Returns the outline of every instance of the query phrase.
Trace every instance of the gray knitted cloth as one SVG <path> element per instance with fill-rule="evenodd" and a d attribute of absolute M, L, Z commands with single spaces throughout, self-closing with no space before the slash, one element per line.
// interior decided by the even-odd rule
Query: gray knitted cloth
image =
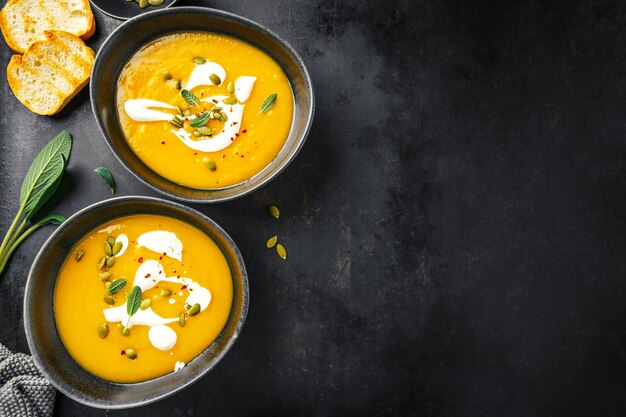
<path fill-rule="evenodd" d="M 0 417 L 45 417 L 52 416 L 55 399 L 55 389 L 38 371 L 31 356 L 20 353 L 14 354 L 0 343 Z"/>

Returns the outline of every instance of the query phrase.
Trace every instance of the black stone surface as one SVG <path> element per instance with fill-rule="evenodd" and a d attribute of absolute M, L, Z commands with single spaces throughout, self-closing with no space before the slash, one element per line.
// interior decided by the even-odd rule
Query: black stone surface
<path fill-rule="evenodd" d="M 259 192 L 231 203 L 196 207 L 220 223 L 236 239 L 249 267 L 251 302 L 247 324 L 235 348 L 213 372 L 180 394 L 145 408 L 112 412 L 90 409 L 58 395 L 57 416 L 364 416 L 623 416 L 626 412 L 626 170 L 626 4 L 615 1 L 574 2 L 326 1 L 302 0 L 180 1 L 181 5 L 202 4 L 238 13 L 268 26 L 293 44 L 308 65 L 317 90 L 316 121 L 304 150 L 286 172 Z M 152 194 L 118 164 L 97 131 L 85 91 L 61 115 L 47 119 L 30 113 L 14 98 L 1 71 L 0 153 L 1 226 L 4 231 L 14 212 L 21 180 L 31 160 L 52 134 L 66 128 L 75 135 L 75 149 L 60 193 L 45 210 L 68 215 L 111 194 L 91 170 L 103 164 L 115 174 L 120 194 Z M 35 254 L 52 227 L 37 232 L 22 245 L 0 282 L 0 342 L 17 351 L 27 351 L 21 317 L 24 279 Z M 278 233 L 290 252 L 286 263 L 264 248 L 265 238 Z M 89 44 L 96 49 L 119 22 L 98 14 L 98 32 Z M 268 202 L 275 202 L 284 214 L 278 222 L 264 212 Z M 3 43 L 0 62 L 6 66 L 11 53 Z"/>

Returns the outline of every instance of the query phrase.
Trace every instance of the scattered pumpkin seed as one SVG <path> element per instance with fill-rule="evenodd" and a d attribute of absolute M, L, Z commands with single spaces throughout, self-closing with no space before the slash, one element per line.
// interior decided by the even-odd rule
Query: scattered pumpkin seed
<path fill-rule="evenodd" d="M 104 298 L 105 303 L 109 304 L 110 305 L 114 305 L 115 303 L 115 299 L 114 297 L 110 295 L 106 295 Z"/>
<path fill-rule="evenodd" d="M 128 337 L 130 334 L 130 330 L 120 323 L 118 323 L 117 326 L 117 328 L 123 336 Z"/>
<path fill-rule="evenodd" d="M 131 348 L 127 348 L 129 349 L 125 349 L 125 354 L 129 359 L 134 360 L 137 358 L 137 354 L 135 350 Z"/>
<path fill-rule="evenodd" d="M 195 130 L 194 129 L 193 135 L 196 137 L 201 137 L 202 135 L 199 131 Z"/>
<path fill-rule="evenodd" d="M 273 217 L 277 219 L 280 217 L 280 212 L 278 208 L 278 207 L 273 204 L 270 204 L 268 207 L 268 213 Z"/>
<path fill-rule="evenodd" d="M 234 105 L 237 104 L 237 99 L 233 97 L 229 97 L 222 100 L 224 104 L 230 105 Z"/>
<path fill-rule="evenodd" d="M 197 65 L 202 65 L 206 63 L 206 59 L 202 57 L 194 57 L 193 59 L 194 63 L 199 64 Z"/>
<path fill-rule="evenodd" d="M 182 88 L 182 84 L 181 80 L 176 80 L 175 84 L 175 88 L 178 90 L 181 90 Z"/>
<path fill-rule="evenodd" d="M 149 0 L 149 4 L 152 6 L 158 6 L 162 4 L 163 4 L 164 0 Z"/>
<path fill-rule="evenodd" d="M 214 129 L 207 126 L 203 126 L 196 129 L 203 135 L 209 136 L 213 135 L 214 131 Z"/>
<path fill-rule="evenodd" d="M 183 312 L 181 312 L 179 316 L 179 324 L 181 327 L 185 327 L 186 321 L 185 313 Z"/>
<path fill-rule="evenodd" d="M 229 82 L 227 86 L 227 90 L 228 94 L 233 94 L 235 91 L 235 86 L 233 82 L 231 82 L 233 81 Z"/>
<path fill-rule="evenodd" d="M 151 303 L 151 299 L 150 298 L 146 298 L 148 299 L 145 299 L 141 302 L 140 307 L 141 310 L 146 310 L 149 306 L 150 308 Z"/>
<path fill-rule="evenodd" d="M 217 166 L 215 162 L 211 159 L 207 157 L 204 157 L 203 160 L 204 163 L 207 168 L 211 171 L 215 171 L 217 168 Z"/>
<path fill-rule="evenodd" d="M 79 262 L 81 260 L 85 253 L 84 251 L 78 251 L 78 253 L 77 253 L 75 258 L 76 262 Z"/>
<path fill-rule="evenodd" d="M 97 269 L 102 269 L 104 266 L 106 261 L 106 257 L 103 257 L 98 263 L 97 267 L 99 268 Z"/>
<path fill-rule="evenodd" d="M 197 303 L 193 305 L 188 311 L 189 316 L 193 316 L 197 315 L 200 311 L 200 304 Z"/>
<path fill-rule="evenodd" d="M 105 263 L 107 268 L 111 268 L 115 265 L 116 261 L 116 257 L 115 255 L 111 255 L 106 259 L 106 263 Z"/>
<path fill-rule="evenodd" d="M 160 295 L 163 297 L 167 297 L 171 296 L 172 292 L 170 289 L 163 289 L 160 291 Z"/>
<path fill-rule="evenodd" d="M 167 71 L 166 70 L 163 74 L 163 79 L 166 81 L 168 81 L 172 79 L 172 78 L 171 74 Z"/>
<path fill-rule="evenodd" d="M 267 248 L 272 248 L 277 244 L 277 240 L 278 240 L 277 236 L 273 236 L 268 239 L 266 244 Z"/>
<path fill-rule="evenodd" d="M 112 246 L 108 243 L 110 242 L 105 241 L 104 244 L 104 251 L 107 256 L 111 256 L 112 254 Z"/>
<path fill-rule="evenodd" d="M 287 252 L 283 245 L 279 243 L 279 244 L 276 245 L 276 251 L 279 256 L 284 260 L 286 260 L 287 256 Z"/>
<path fill-rule="evenodd" d="M 109 328 L 107 323 L 101 323 L 98 327 L 98 334 L 101 339 L 105 339 L 107 336 L 109 332 Z"/>
<path fill-rule="evenodd" d="M 104 284 L 105 291 L 109 292 L 108 291 L 109 289 L 112 284 L 111 282 L 107 281 Z"/>
<path fill-rule="evenodd" d="M 208 76 L 213 84 L 218 86 L 221 84 L 221 80 L 220 77 L 216 74 L 213 73 Z"/>
<path fill-rule="evenodd" d="M 147 8 L 149 5 L 149 0 L 139 0 L 139 7 L 143 9 L 143 8 Z"/>
<path fill-rule="evenodd" d="M 106 272 L 101 273 L 99 276 L 102 281 L 108 281 L 111 276 L 112 276 L 111 272 L 106 271 Z"/>
<path fill-rule="evenodd" d="M 112 254 L 114 255 L 118 255 L 122 248 L 122 242 L 117 242 L 113 245 L 112 250 Z"/>
<path fill-rule="evenodd" d="M 112 236 L 108 236 L 106 240 L 107 244 L 108 242 L 111 247 L 115 244 L 115 238 Z"/>
<path fill-rule="evenodd" d="M 184 110 L 184 116 L 191 116 L 192 113 L 191 109 L 188 108 Z"/>
<path fill-rule="evenodd" d="M 180 116 L 184 116 L 184 112 L 182 108 L 181 107 L 177 107 L 177 110 Z"/>

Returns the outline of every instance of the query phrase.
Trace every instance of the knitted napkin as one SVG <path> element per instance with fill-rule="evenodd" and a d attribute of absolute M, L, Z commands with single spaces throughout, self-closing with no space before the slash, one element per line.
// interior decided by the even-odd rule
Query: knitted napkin
<path fill-rule="evenodd" d="M 31 357 L 21 353 L 14 354 L 0 343 L 0 417 L 52 417 L 55 399 L 55 389 L 40 373 Z"/>

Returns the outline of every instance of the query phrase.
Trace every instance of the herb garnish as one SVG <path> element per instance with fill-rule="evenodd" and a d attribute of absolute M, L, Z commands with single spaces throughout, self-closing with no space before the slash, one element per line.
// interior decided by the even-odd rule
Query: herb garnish
<path fill-rule="evenodd" d="M 189 90 L 184 89 L 180 92 L 183 98 L 189 105 L 193 106 L 197 106 L 199 102 L 197 96 L 189 91 Z"/>
<path fill-rule="evenodd" d="M 129 326 L 131 316 L 135 314 L 139 309 L 141 305 L 142 289 L 138 286 L 134 286 L 131 290 L 128 296 L 126 307 L 127 313 L 129 317 L 125 326 L 124 327 L 125 330 Z"/>
<path fill-rule="evenodd" d="M 115 183 L 112 175 L 109 170 L 103 167 L 99 167 L 94 170 L 105 184 L 108 185 L 111 190 L 112 194 L 115 194 L 116 189 L 115 188 Z"/>
<path fill-rule="evenodd" d="M 24 179 L 20 194 L 20 208 L 0 246 L 0 274 L 2 273 L 10 257 L 22 241 L 39 228 L 47 224 L 61 224 L 66 218 L 59 215 L 47 216 L 37 222 L 22 234 L 27 223 L 51 197 L 59 186 L 71 152 L 72 144 L 72 137 L 67 131 L 63 131 L 50 141 L 35 158 Z"/>
<path fill-rule="evenodd" d="M 204 112 L 188 123 L 191 127 L 196 128 L 200 127 L 205 126 L 210 118 L 210 114 L 208 112 Z"/>
<path fill-rule="evenodd" d="M 127 282 L 125 278 L 120 278 L 111 283 L 111 284 L 108 289 L 108 293 L 114 294 L 118 292 L 126 286 Z"/>
<path fill-rule="evenodd" d="M 270 95 L 263 101 L 258 114 L 264 113 L 270 110 L 274 107 L 277 97 L 277 93 L 274 93 Z"/>

